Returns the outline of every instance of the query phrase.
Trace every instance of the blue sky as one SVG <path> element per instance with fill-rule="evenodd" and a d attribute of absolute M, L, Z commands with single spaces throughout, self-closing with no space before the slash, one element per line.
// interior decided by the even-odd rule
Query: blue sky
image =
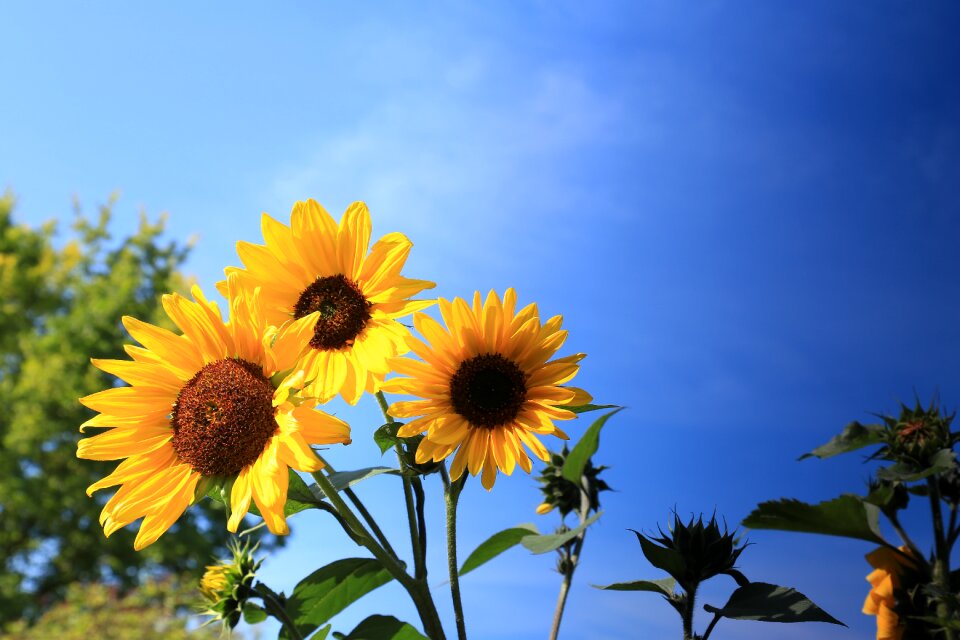
<path fill-rule="evenodd" d="M 566 638 L 676 637 L 676 615 L 653 595 L 598 592 L 587 585 L 658 576 L 644 561 L 629 528 L 651 529 L 675 508 L 682 514 L 715 510 L 736 524 L 760 501 L 787 495 L 813 501 L 860 489 L 868 471 L 858 459 L 794 462 L 848 422 L 939 391 L 948 407 L 958 406 L 960 282 L 956 265 L 960 172 L 960 48 L 954 35 L 960 9 L 949 3 L 860 2 L 386 3 L 364 8 L 300 3 L 160 4 L 12 2 L 0 7 L 0 184 L 17 192 L 21 221 L 68 218 L 73 195 L 90 210 L 118 189 L 116 232 L 130 230 L 139 211 L 168 212 L 170 238 L 199 238 L 186 268 L 207 291 L 235 259 L 235 240 L 258 241 L 261 210 L 287 221 L 292 202 L 312 196 L 337 215 L 356 198 L 371 206 L 375 236 L 397 229 L 416 242 L 405 273 L 437 281 L 440 296 L 513 286 L 548 315 L 562 313 L 570 335 L 565 350 L 588 352 L 578 381 L 602 401 L 630 407 L 607 426 L 597 460 L 610 466 L 604 516 L 590 534 L 564 622 Z M 850 625 L 850 630 L 822 625 L 776 629 L 778 637 L 865 638 L 874 622 L 859 612 L 866 590 L 865 543 L 755 531 L 740 565 L 750 578 L 795 586 Z M 475 638 L 544 638 L 559 584 L 551 559 L 516 550 L 463 580 L 466 614 Z M 494 531 L 532 519 L 538 496 L 532 480 L 517 474 L 488 494 L 474 484 L 465 493 L 460 537 L 462 557 Z M 357 552 L 322 514 L 297 515 L 289 548 L 266 562 L 265 579 L 287 591 L 312 567 Z M 373 402 L 334 408 L 354 425 L 355 444 L 330 456 L 342 468 L 369 466 L 378 454 L 364 434 L 380 423 Z M 401 590 L 388 585 L 339 617 L 342 631 L 376 610 L 414 619 Z M 374 509 L 401 535 L 399 489 L 382 477 L 361 488 Z M 446 617 L 439 494 L 433 490 L 432 576 Z M 721 623 L 713 638 L 770 637 L 764 624 Z M 720 584 L 712 603 L 721 604 L 728 586 Z"/>

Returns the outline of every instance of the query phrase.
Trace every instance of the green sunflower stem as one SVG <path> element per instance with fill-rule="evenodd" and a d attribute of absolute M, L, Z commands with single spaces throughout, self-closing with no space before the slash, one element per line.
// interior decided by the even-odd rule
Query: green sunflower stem
<path fill-rule="evenodd" d="M 559 630 L 574 573 L 578 564 L 585 538 L 586 530 L 584 530 L 573 540 L 572 551 L 568 545 L 565 551 L 564 573 L 549 639 L 556 640 L 559 634 Z M 585 475 L 581 480 L 580 507 L 578 514 L 581 525 L 588 519 L 590 508 L 590 479 Z"/>
<path fill-rule="evenodd" d="M 296 625 L 290 618 L 284 605 L 272 595 L 272 591 L 265 589 L 254 590 L 256 595 L 262 599 L 266 612 L 278 620 L 287 631 L 291 640 L 305 640 Z"/>
<path fill-rule="evenodd" d="M 419 478 L 410 478 L 404 475 L 402 478 L 404 494 L 416 579 L 425 581 L 427 576 L 426 561 L 426 535 L 422 507 L 423 488 Z M 382 391 L 377 391 L 375 395 L 384 418 L 388 424 L 395 424 L 395 420 L 389 413 L 389 405 Z M 396 445 L 395 450 L 402 471 L 403 468 L 402 452 L 400 445 Z M 419 500 L 416 507 L 414 501 L 414 492 Z"/>
<path fill-rule="evenodd" d="M 451 593 L 455 615 L 458 636 L 458 640 L 466 640 L 466 631 L 459 582 L 456 534 L 456 513 L 460 494 L 464 485 L 466 476 L 462 476 L 459 480 L 445 484 L 446 519 L 447 527 L 447 551 Z"/>
<path fill-rule="evenodd" d="M 314 472 L 312 476 L 328 499 L 341 515 L 352 533 L 372 554 L 401 586 L 408 592 L 417 609 L 426 633 L 432 640 L 446 640 L 440 619 L 428 587 L 425 581 L 415 579 L 408 574 L 402 564 L 383 549 L 341 497 L 336 489 L 322 472 Z"/>
<path fill-rule="evenodd" d="M 388 553 L 393 557 L 399 559 L 395 551 L 369 511 L 354 491 L 348 487 L 342 491 L 352 503 L 369 527 L 379 543 L 384 549 Z M 329 475 L 337 472 L 323 457 L 318 455 L 324 464 L 324 471 Z"/>
<path fill-rule="evenodd" d="M 941 505 L 941 497 L 938 476 L 927 478 L 934 527 L 936 556 L 934 561 L 933 574 L 934 583 L 939 587 L 943 593 L 950 593 L 950 556 L 947 534 L 944 530 L 944 524 Z M 945 620 L 950 618 L 953 612 L 949 602 L 945 597 L 941 596 L 937 598 L 936 612 L 938 618 Z M 956 635 L 953 629 L 945 626 L 943 629 L 946 640 L 954 640 Z"/>

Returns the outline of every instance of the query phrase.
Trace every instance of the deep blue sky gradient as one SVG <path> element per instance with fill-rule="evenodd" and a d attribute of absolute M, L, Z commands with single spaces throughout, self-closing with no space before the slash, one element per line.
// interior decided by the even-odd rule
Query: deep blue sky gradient
<path fill-rule="evenodd" d="M 939 391 L 948 407 L 960 405 L 960 272 L 956 263 L 960 206 L 960 7 L 952 2 L 730 2 L 384 3 L 375 7 L 247 3 L 4 3 L 0 15 L 0 183 L 19 194 L 18 217 L 32 224 L 52 217 L 67 218 L 74 194 L 89 210 L 119 189 L 116 232 L 132 229 L 139 209 L 169 212 L 169 237 L 199 237 L 186 269 L 210 292 L 240 239 L 258 242 L 261 210 L 287 222 L 293 201 L 314 196 L 338 217 L 351 200 L 365 199 L 374 215 L 374 235 L 403 230 L 416 244 L 405 273 L 438 281 L 438 293 L 447 297 L 512 286 L 547 315 L 562 313 L 571 335 L 563 352 L 588 352 L 578 381 L 600 400 L 630 407 L 607 426 L 597 460 L 610 466 L 604 516 L 590 534 L 564 622 L 564 638 L 676 637 L 674 612 L 650 594 L 599 592 L 587 585 L 661 576 L 643 560 L 630 528 L 650 530 L 671 514 L 715 511 L 735 525 L 760 501 L 787 495 L 813 501 L 860 489 L 868 471 L 858 459 L 796 462 L 798 455 L 823 442 L 848 422 Z M 857 638 L 872 635 L 873 620 L 859 613 L 867 588 L 866 543 L 754 531 L 740 565 L 750 578 L 796 586 L 851 628 L 812 625 L 771 629 L 758 623 L 722 622 L 714 638 Z M 466 613 L 475 638 L 543 638 L 559 586 L 552 559 L 515 550 L 463 579 Z M 533 515 L 539 494 L 523 473 L 500 480 L 489 495 L 472 482 L 462 500 L 461 555 L 500 528 L 535 519 L 542 530 L 556 523 Z M 288 591 L 310 568 L 358 552 L 321 513 L 293 518 L 291 545 L 265 563 L 265 579 Z M 366 434 L 381 422 L 370 398 L 355 409 L 332 407 L 353 424 L 355 443 L 328 456 L 342 469 L 375 464 L 379 455 Z M 374 611 L 415 619 L 400 590 L 388 585 L 338 617 L 336 628 L 345 631 Z M 397 537 L 402 534 L 400 489 L 381 477 L 360 489 Z M 432 583 L 449 622 L 441 548 L 441 498 L 432 488 Z M 730 584 L 707 590 L 706 601 L 721 605 Z M 577 438 L 588 422 L 568 429 Z"/>

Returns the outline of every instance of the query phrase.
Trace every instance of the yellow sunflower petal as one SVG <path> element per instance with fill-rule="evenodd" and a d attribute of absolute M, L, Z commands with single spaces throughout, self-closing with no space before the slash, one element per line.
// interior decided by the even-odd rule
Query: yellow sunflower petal
<path fill-rule="evenodd" d="M 340 272 L 352 280 L 356 280 L 361 271 L 361 267 L 369 244 L 372 227 L 370 217 L 365 202 L 355 202 L 350 205 L 342 218 L 338 229 L 337 252 Z"/>

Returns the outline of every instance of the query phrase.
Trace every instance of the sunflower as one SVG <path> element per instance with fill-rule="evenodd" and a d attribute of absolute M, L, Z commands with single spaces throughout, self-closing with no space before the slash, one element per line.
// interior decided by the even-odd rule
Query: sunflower
<path fill-rule="evenodd" d="M 914 563 L 889 548 L 880 547 L 865 557 L 874 570 L 865 579 L 872 585 L 862 609 L 863 613 L 877 616 L 877 640 L 901 640 L 904 634 L 905 628 L 895 609 L 897 605 L 897 593 L 901 588 L 902 575 L 906 570 L 915 569 Z M 906 546 L 900 546 L 900 551 L 909 556 L 910 552 Z"/>
<path fill-rule="evenodd" d="M 404 418 L 423 416 L 406 423 L 398 432 L 401 438 L 427 432 L 416 453 L 417 463 L 443 460 L 457 449 L 450 471 L 451 479 L 457 480 L 467 468 L 472 475 L 482 472 L 481 482 L 489 490 L 495 483 L 497 468 L 510 476 L 517 464 L 529 474 L 532 465 L 523 444 L 538 458 L 546 462 L 550 455 L 536 436 L 540 434 L 569 439 L 552 421 L 576 418 L 576 414 L 563 407 L 588 403 L 591 397 L 581 389 L 561 385 L 576 376 L 583 353 L 550 360 L 566 339 L 567 331 L 561 330 L 562 316 L 555 316 L 542 325 L 535 303 L 515 313 L 516 292 L 508 288 L 502 301 L 492 290 L 482 304 L 479 292 L 475 293 L 472 308 L 463 299 L 439 300 L 439 307 L 447 329 L 425 314 L 414 314 L 415 327 L 431 344 L 410 336 L 406 343 L 423 362 L 407 358 L 393 358 L 390 363 L 394 370 L 406 376 L 385 381 L 383 391 L 419 396 L 422 400 L 396 402 L 388 409 L 392 416 Z"/>
<path fill-rule="evenodd" d="M 127 330 L 143 347 L 128 345 L 124 348 L 132 360 L 91 360 L 96 367 L 129 383 L 84 397 L 79 402 L 99 413 L 79 427 L 111 427 L 108 431 L 79 441 L 77 457 L 98 460 L 123 460 L 111 474 L 88 487 L 88 495 L 101 488 L 122 485 L 103 508 L 100 519 L 106 536 L 143 517 L 134 547 L 139 550 L 156 541 L 214 481 L 232 481 L 228 529 L 234 532 L 254 501 L 271 532 L 282 535 L 289 532 L 284 515 L 289 467 L 310 473 L 323 467 L 309 445 L 351 442 L 347 423 L 300 403 L 291 392 L 304 384 L 304 372 L 291 369 L 310 340 L 313 314 L 278 330 L 264 322 L 258 294 L 239 291 L 235 278 L 229 278 L 227 289 L 231 310 L 229 322 L 224 323 L 215 303 L 207 301 L 197 286 L 192 289 L 193 301 L 175 294 L 162 297 L 164 310 L 182 332 L 182 336 L 127 316 L 122 319 Z"/>
<path fill-rule="evenodd" d="M 236 248 L 245 268 L 227 267 L 227 275 L 236 274 L 242 287 L 250 291 L 260 287 L 267 321 L 278 326 L 319 311 L 308 350 L 299 366 L 313 382 L 303 392 L 323 403 L 340 393 L 348 403 L 355 404 L 365 390 L 372 393 L 378 390 L 389 367 L 389 358 L 407 353 L 406 338 L 411 334 L 396 319 L 432 305 L 434 301 L 408 299 L 424 290 L 436 286 L 431 281 L 408 279 L 399 274 L 413 245 L 404 234 L 391 233 L 378 240 L 368 253 L 371 234 L 371 220 L 366 205 L 360 201 L 350 205 L 339 224 L 314 200 L 294 204 L 290 228 L 264 213 L 262 219 L 263 246 L 240 241 Z"/>

